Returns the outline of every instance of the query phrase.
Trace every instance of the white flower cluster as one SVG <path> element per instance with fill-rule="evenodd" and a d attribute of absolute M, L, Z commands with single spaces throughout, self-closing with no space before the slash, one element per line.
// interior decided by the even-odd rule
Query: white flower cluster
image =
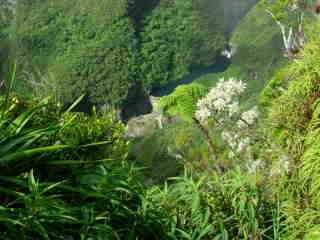
<path fill-rule="evenodd" d="M 251 141 L 249 137 L 240 138 L 242 137 L 240 135 L 236 133 L 232 133 L 227 131 L 223 131 L 221 135 L 222 139 L 228 144 L 230 148 L 234 150 L 235 152 L 240 153 L 246 151 L 250 145 Z"/>
<path fill-rule="evenodd" d="M 245 138 L 239 140 L 238 145 L 237 152 L 240 152 L 238 153 L 245 151 L 249 146 L 251 142 L 250 138 L 249 137 L 245 137 Z"/>
<path fill-rule="evenodd" d="M 253 162 L 250 165 L 250 170 L 255 171 L 258 167 L 258 162 L 254 162 L 252 151 L 252 138 L 250 133 L 250 129 L 256 122 L 259 116 L 258 108 L 256 107 L 244 112 L 240 110 L 239 98 L 246 88 L 246 84 L 233 78 L 226 80 L 221 78 L 215 87 L 211 89 L 209 93 L 202 99 L 198 101 L 195 116 L 201 123 L 207 123 L 208 119 L 213 118 L 218 124 L 216 130 L 221 131 L 221 137 L 229 149 L 229 157 L 233 158 L 237 156 L 242 156 L 247 160 Z"/>
<path fill-rule="evenodd" d="M 233 134 L 227 131 L 223 131 L 221 134 L 222 140 L 224 140 L 232 149 L 236 149 L 238 144 L 238 138 L 241 137 L 237 134 Z"/>
<path fill-rule="evenodd" d="M 237 125 L 240 128 L 244 128 L 254 124 L 258 118 L 259 116 L 258 108 L 256 106 L 251 109 L 241 114 L 241 118 L 238 120 Z"/>
<path fill-rule="evenodd" d="M 197 110 L 195 115 L 198 120 L 202 122 L 206 121 L 209 118 L 220 112 L 227 112 L 231 116 L 239 111 L 239 103 L 233 99 L 243 93 L 246 88 L 246 84 L 233 78 L 226 80 L 222 77 L 217 84 L 216 87 L 212 88 L 205 98 L 198 101 L 197 106 Z"/>

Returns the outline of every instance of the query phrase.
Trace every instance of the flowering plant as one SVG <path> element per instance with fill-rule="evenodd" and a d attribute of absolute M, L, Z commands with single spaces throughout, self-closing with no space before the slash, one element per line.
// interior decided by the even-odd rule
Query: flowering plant
<path fill-rule="evenodd" d="M 252 156 L 250 146 L 253 142 L 251 134 L 251 129 L 257 122 L 259 114 L 257 106 L 243 112 L 240 105 L 240 98 L 246 88 L 246 84 L 240 80 L 236 80 L 234 77 L 227 80 L 221 78 L 216 86 L 210 90 L 206 96 L 198 101 L 195 116 L 202 128 L 208 131 L 212 128 L 216 131 L 220 132 L 221 138 L 229 150 L 230 150 L 229 157 L 234 157 L 245 156 L 248 160 L 252 160 Z"/>

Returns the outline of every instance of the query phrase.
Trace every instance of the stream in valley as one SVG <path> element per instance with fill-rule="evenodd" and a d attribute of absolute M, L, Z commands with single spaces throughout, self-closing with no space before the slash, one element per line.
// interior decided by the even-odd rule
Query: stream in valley
<path fill-rule="evenodd" d="M 191 83 L 200 77 L 211 73 L 218 73 L 226 71 L 226 70 L 230 64 L 230 60 L 228 58 L 221 56 L 216 61 L 214 65 L 206 67 L 201 67 L 191 70 L 190 74 L 185 77 L 179 81 L 170 83 L 162 88 L 156 89 L 150 94 L 155 97 L 162 97 L 171 94 L 175 89 L 177 87 L 180 85 L 187 84 Z"/>
<path fill-rule="evenodd" d="M 189 74 L 180 80 L 175 82 L 170 83 L 163 87 L 153 90 L 150 95 L 136 100 L 123 109 L 121 116 L 122 120 L 126 123 L 129 119 L 133 118 L 152 113 L 153 109 L 152 103 L 150 101 L 150 97 L 161 97 L 169 95 L 179 86 L 185 84 L 189 84 L 191 83 L 200 77 L 212 73 L 219 73 L 223 72 L 227 69 L 230 64 L 230 59 L 222 56 L 217 58 L 216 62 L 212 66 L 204 67 L 200 67 L 192 69 Z"/>

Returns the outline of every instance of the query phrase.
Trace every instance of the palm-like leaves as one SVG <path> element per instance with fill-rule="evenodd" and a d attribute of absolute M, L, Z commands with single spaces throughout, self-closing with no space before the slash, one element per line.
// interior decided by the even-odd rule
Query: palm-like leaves
<path fill-rule="evenodd" d="M 196 110 L 197 101 L 206 95 L 208 90 L 201 84 L 194 83 L 192 84 L 179 86 L 171 95 L 160 98 L 159 106 L 165 113 L 181 115 L 186 121 L 192 121 L 192 119 Z"/>

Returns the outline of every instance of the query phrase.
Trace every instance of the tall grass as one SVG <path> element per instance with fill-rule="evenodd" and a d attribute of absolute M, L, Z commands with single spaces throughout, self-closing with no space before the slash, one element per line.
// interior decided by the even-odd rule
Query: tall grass
<path fill-rule="evenodd" d="M 144 190 L 143 186 L 138 180 L 136 169 L 126 162 L 127 144 L 123 137 L 123 126 L 110 116 L 86 116 L 82 114 L 70 112 L 76 103 L 59 115 L 54 122 L 41 113 L 52 108 L 52 103 L 47 99 L 33 106 L 26 106 L 18 101 L 13 95 L 9 86 L 6 90 L 6 95 L 1 102 L 0 141 L 0 162 L 1 166 L 0 189 L 0 231 L 3 239 L 105 239 L 123 239 L 125 235 L 132 239 L 141 235 L 145 239 L 156 239 L 159 235 L 158 219 L 148 220 L 153 218 L 152 213 L 141 212 L 141 203 Z M 14 75 L 9 85 L 13 83 Z"/>
<path fill-rule="evenodd" d="M 124 139 L 124 126 L 110 114 L 102 115 L 94 111 L 92 116 L 71 112 L 77 101 L 64 112 L 48 99 L 36 103 L 21 103 L 17 97 L 7 92 L 6 96 L 1 102 L 0 139 L 0 230 L 2 239 L 87 239 L 103 240 L 108 239 L 174 240 L 187 239 L 191 240 L 232 239 L 281 239 L 282 223 L 282 216 L 280 212 L 280 202 L 268 196 L 267 184 L 261 184 L 255 176 L 250 176 L 239 170 L 233 170 L 222 175 L 212 174 L 204 171 L 200 174 L 187 170 L 183 176 L 173 178 L 163 185 L 146 187 L 140 176 L 142 170 L 133 165 L 127 158 L 130 143 Z"/>

